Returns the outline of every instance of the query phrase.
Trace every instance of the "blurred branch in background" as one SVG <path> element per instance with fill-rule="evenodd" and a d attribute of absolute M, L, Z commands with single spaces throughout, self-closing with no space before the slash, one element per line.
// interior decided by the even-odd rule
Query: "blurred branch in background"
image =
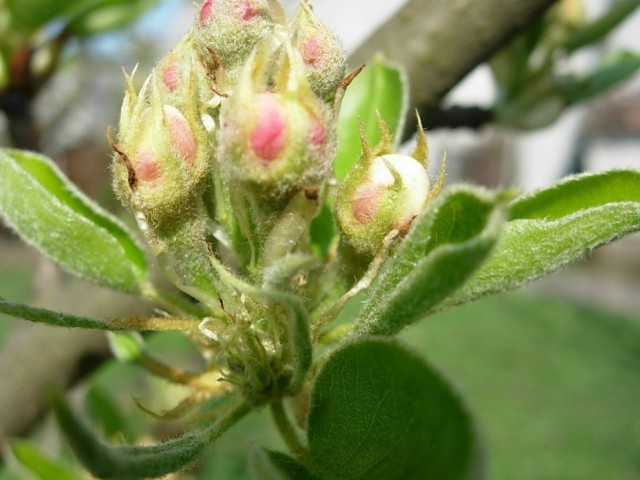
<path fill-rule="evenodd" d="M 365 63 L 377 52 L 383 52 L 386 57 L 404 66 L 407 72 L 410 84 L 415 86 L 411 93 L 411 103 L 415 106 L 436 106 L 448 92 L 474 68 L 488 59 L 540 16 L 557 0 L 530 0 L 525 2 L 517 0 L 411 0 L 387 22 L 370 36 L 353 54 L 350 60 L 353 65 Z M 415 122 L 411 114 L 405 131 L 413 131 Z"/>
<path fill-rule="evenodd" d="M 639 0 L 619 0 L 595 20 L 587 21 L 581 0 L 534 0 L 526 2 L 507 0 L 411 0 L 371 36 L 351 57 L 353 64 L 365 63 L 378 51 L 406 68 L 410 84 L 415 86 L 412 92 L 412 105 L 418 109 L 428 128 L 478 128 L 489 122 L 516 129 L 538 129 L 554 123 L 567 107 L 591 99 L 634 75 L 640 67 L 640 53 L 629 51 L 608 52 L 601 56 L 600 63 L 587 72 L 567 71 L 567 61 L 577 51 L 601 41 L 640 6 Z M 495 103 L 488 111 L 475 106 L 446 108 L 441 105 L 445 95 L 476 67 L 488 60 L 499 93 Z M 413 114 L 408 117 L 405 132 L 414 131 L 415 121 Z"/>

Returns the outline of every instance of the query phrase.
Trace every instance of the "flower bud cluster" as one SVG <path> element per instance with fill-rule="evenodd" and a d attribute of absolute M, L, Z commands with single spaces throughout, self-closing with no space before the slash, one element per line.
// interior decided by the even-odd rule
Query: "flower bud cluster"
<path fill-rule="evenodd" d="M 122 108 L 113 170 L 115 189 L 125 205 L 144 217 L 151 227 L 166 227 L 184 218 L 205 190 L 214 188 L 213 172 L 224 175 L 226 185 L 264 189 L 268 195 L 286 197 L 311 184 L 322 185 L 329 175 L 335 144 L 335 118 L 337 113 L 333 101 L 345 75 L 345 58 L 341 45 L 334 35 L 314 17 L 309 2 L 305 0 L 289 22 L 277 0 L 206 0 L 200 5 L 192 28 L 171 52 L 162 59 L 137 93 L 132 79 L 127 76 L 127 90 Z"/>

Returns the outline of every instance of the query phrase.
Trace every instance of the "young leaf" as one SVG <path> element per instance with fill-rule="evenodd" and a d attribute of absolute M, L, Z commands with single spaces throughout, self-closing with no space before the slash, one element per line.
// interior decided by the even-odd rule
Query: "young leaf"
<path fill-rule="evenodd" d="M 399 67 L 391 64 L 381 57 L 376 57 L 353 81 L 349 86 L 343 99 L 337 126 L 338 138 L 338 148 L 334 162 L 334 169 L 337 180 L 343 179 L 351 167 L 361 155 L 361 144 L 359 128 L 359 122 L 362 122 L 363 130 L 370 145 L 376 145 L 382 136 L 378 126 L 377 111 L 387 124 L 392 135 L 401 132 L 407 108 L 407 86 L 404 73 Z"/>
<path fill-rule="evenodd" d="M 556 88 L 565 98 L 568 103 L 575 103 L 585 101 L 598 95 L 634 75 L 640 68 L 640 54 L 630 51 L 620 51 L 607 55 L 599 66 L 591 72 L 583 75 L 567 75 L 556 80 Z"/>
<path fill-rule="evenodd" d="M 367 338 L 348 345 L 332 353 L 317 377 L 313 388 L 308 427 L 309 453 L 325 479 L 374 480 L 458 480 L 466 478 L 475 461 L 476 445 L 474 430 L 468 414 L 460 400 L 442 378 L 420 358 L 396 342 L 379 338 Z"/>
<path fill-rule="evenodd" d="M 430 312 L 435 306 L 462 285 L 485 260 L 496 242 L 505 218 L 503 194 L 494 194 L 478 188 L 458 187 L 445 191 L 416 221 L 406 238 L 401 242 L 393 256 L 385 262 L 375 282 L 370 288 L 367 300 L 353 326 L 356 335 L 393 335 Z"/>
<path fill-rule="evenodd" d="M 28 442 L 23 440 L 16 440 L 11 443 L 11 451 L 17 461 L 37 478 L 43 480 L 82 480 L 81 476 L 68 466 L 61 462 L 46 455 Z"/>
<path fill-rule="evenodd" d="M 250 467 L 254 480 L 321 480 L 309 472 L 305 467 L 289 456 L 279 452 L 269 451 L 255 445 L 251 450 L 250 455 Z"/>
<path fill-rule="evenodd" d="M 584 174 L 568 178 L 550 188 L 539 191 L 515 200 L 511 206 L 510 219 L 492 257 L 481 267 L 464 287 L 443 303 L 442 308 L 470 301 L 487 294 L 509 290 L 554 271 L 594 249 L 640 229 L 640 172 L 632 170 L 613 170 L 604 173 Z"/>
<path fill-rule="evenodd" d="M 48 158 L 32 152 L 13 150 L 1 150 L 0 155 L 0 215 L 27 242 L 74 274 L 104 286 L 126 291 L 136 291 L 147 274 L 147 265 L 144 252 L 124 226 L 114 217 L 102 209 L 74 187 Z"/>
<path fill-rule="evenodd" d="M 55 393 L 52 400 L 55 416 L 70 446 L 78 458 L 91 474 L 101 479 L 132 480 L 158 477 L 181 469 L 197 460 L 207 447 L 251 410 L 244 402 L 228 412 L 211 425 L 203 429 L 189 431 L 181 436 L 155 445 L 139 447 L 131 446 L 114 447 L 101 442 L 86 425 L 75 417 L 63 397 Z"/>
<path fill-rule="evenodd" d="M 570 52 L 594 43 L 602 39 L 633 13 L 640 5 L 639 0 L 618 0 L 611 5 L 607 12 L 595 21 L 584 26 L 574 33 L 567 43 L 566 47 Z"/>

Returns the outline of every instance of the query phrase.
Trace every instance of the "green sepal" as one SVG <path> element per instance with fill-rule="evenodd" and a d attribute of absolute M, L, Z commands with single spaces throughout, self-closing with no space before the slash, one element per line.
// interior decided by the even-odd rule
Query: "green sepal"
<path fill-rule="evenodd" d="M 133 480 L 158 477 L 181 469 L 195 462 L 213 442 L 229 428 L 251 410 L 244 402 L 228 412 L 208 427 L 190 431 L 176 438 L 152 446 L 111 446 L 104 443 L 81 421 L 77 419 L 62 396 L 54 393 L 52 397 L 52 405 L 57 421 L 74 453 L 91 474 L 102 479 L 125 480 Z"/>
<path fill-rule="evenodd" d="M 144 252 L 138 243 L 120 221 L 97 205 L 78 190 L 60 171 L 54 163 L 44 156 L 31 152 L 7 149 L 0 151 L 0 214 L 13 229 L 28 243 L 72 273 L 101 285 L 130 292 L 138 291 L 147 274 L 147 263 Z"/>
<path fill-rule="evenodd" d="M 489 255 L 498 239 L 506 216 L 506 193 L 492 193 L 483 189 L 466 186 L 460 186 L 444 191 L 416 220 L 406 238 L 401 242 L 396 251 L 384 264 L 376 280 L 368 292 L 368 298 L 354 324 L 354 335 L 394 335 L 406 326 L 426 315 L 464 283 Z"/>
<path fill-rule="evenodd" d="M 454 305 L 468 302 L 485 295 L 513 289 L 527 282 L 546 275 L 575 260 L 594 249 L 640 229 L 640 172 L 633 170 L 614 170 L 602 173 L 590 173 L 570 177 L 553 186 L 516 199 L 511 205 L 510 218 L 492 256 L 461 289 L 441 305 L 441 309 Z"/>
<path fill-rule="evenodd" d="M 404 71 L 398 66 L 390 63 L 380 56 L 373 58 L 371 63 L 364 68 L 348 87 L 342 103 L 337 127 L 338 135 L 338 147 L 334 161 L 334 171 L 337 179 L 342 180 L 361 155 L 361 140 L 359 126 L 360 122 L 366 138 L 370 145 L 377 145 L 383 136 L 379 128 L 378 112 L 390 130 L 391 137 L 396 139 L 396 146 L 400 135 L 406 115 L 408 102 L 408 89 Z"/>
<path fill-rule="evenodd" d="M 455 480 L 467 479 L 474 468 L 478 450 L 474 428 L 464 405 L 443 378 L 422 359 L 393 340 L 380 338 L 367 338 L 347 345 L 333 352 L 317 376 L 313 389 L 308 425 L 308 444 L 311 458 L 324 480 Z"/>

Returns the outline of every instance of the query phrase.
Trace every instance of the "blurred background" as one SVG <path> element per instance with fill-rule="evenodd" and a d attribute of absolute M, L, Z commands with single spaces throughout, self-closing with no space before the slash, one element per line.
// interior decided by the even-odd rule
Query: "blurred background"
<path fill-rule="evenodd" d="M 633 235 L 593 253 L 579 263 L 518 292 L 498 296 L 429 318 L 403 335 L 456 384 L 475 414 L 485 445 L 487 480 L 640 480 L 640 236 Z M 640 49 L 640 1 L 583 0 L 583 8 L 565 14 L 564 23 L 592 21 L 623 5 L 628 13 L 599 40 L 568 54 L 554 50 L 554 27 L 546 34 L 524 32 L 533 48 L 519 50 L 511 43 L 477 67 L 443 97 L 437 106 L 438 124 L 422 113 L 434 159 L 446 149 L 448 160 L 447 183 L 470 182 L 491 187 L 515 187 L 524 192 L 546 186 L 568 174 L 621 167 L 640 168 L 640 75 L 636 74 Z M 141 80 L 189 28 L 196 8 L 190 0 L 131 1 L 137 7 L 83 24 L 71 34 L 55 19 L 35 34 L 11 33 L 4 14 L 0 15 L 0 40 L 5 60 L 0 69 L 0 145 L 34 149 L 51 156 L 80 188 L 108 209 L 122 213 L 110 190 L 110 150 L 105 133 L 108 125 L 116 125 L 124 89 L 122 69 L 130 73 L 136 66 Z M 0 314 L 0 441 L 3 445 L 0 479 L 45 478 L 26 473 L 7 446 L 9 438 L 30 434 L 34 444 L 73 471 L 72 459 L 59 453 L 56 432 L 43 418 L 41 388 L 49 380 L 74 387 L 88 409 L 118 425 L 122 436 L 133 439 L 143 426 L 162 437 L 172 426 L 141 415 L 130 398 L 133 394 L 160 411 L 172 401 L 157 396 L 162 384 L 108 361 L 108 347 L 102 334 L 91 332 L 63 332 L 27 325 Z M 109 317 L 145 307 L 128 298 L 71 280 L 0 225 L 0 297 L 75 313 Z M 377 30 L 406 5 L 403 0 L 315 0 L 315 13 L 343 39 L 346 50 L 358 57 Z M 258 416 L 221 441 L 197 478 L 248 479 L 242 447 L 253 441 L 273 442 L 266 419 Z M 556 92 L 531 93 L 533 84 L 550 72 L 535 65 L 543 50 L 553 63 L 553 75 L 584 74 L 614 62 L 605 87 L 585 96 L 586 82 L 560 92 L 571 100 L 554 104 Z M 36 82 L 10 83 L 22 56 L 7 56 L 22 44 L 30 46 L 42 71 Z M 163 355 L 188 365 L 194 352 L 170 335 L 159 335 L 151 342 Z M 504 65 L 512 73 L 524 68 L 532 74 L 515 95 Z M 463 120 L 439 122 L 441 113 L 461 110 Z M 528 66 L 512 62 L 528 55 Z M 105 413 L 113 402 L 121 412 Z M 284 1 L 290 12 L 298 2 Z"/>

